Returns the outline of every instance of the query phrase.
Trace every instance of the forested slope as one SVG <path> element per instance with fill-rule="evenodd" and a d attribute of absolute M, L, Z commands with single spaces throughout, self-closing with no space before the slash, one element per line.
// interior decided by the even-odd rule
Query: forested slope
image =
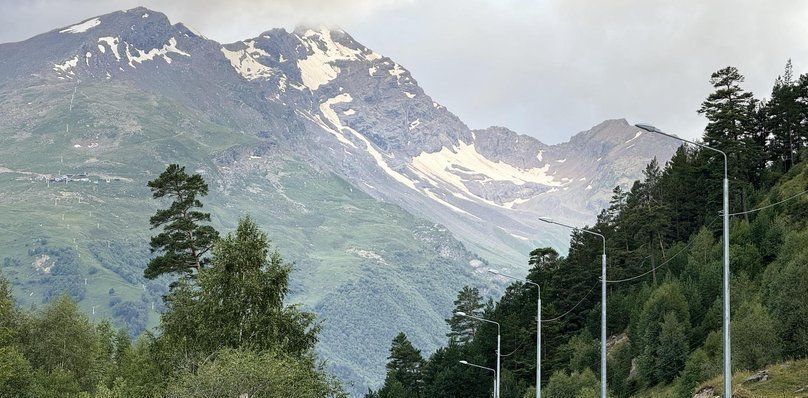
<path fill-rule="evenodd" d="M 608 259 L 607 275 L 608 389 L 616 397 L 662 393 L 683 397 L 693 396 L 697 387 L 720 374 L 722 357 L 721 315 L 722 253 L 720 208 L 723 161 L 711 151 L 682 147 L 664 167 L 651 160 L 643 177 L 627 191 L 616 188 L 610 205 L 590 228 L 606 236 Z M 754 370 L 780 361 L 808 357 L 808 176 L 808 123 L 808 74 L 794 80 L 789 62 L 785 74 L 777 79 L 770 99 L 758 100 L 741 88 L 742 76 L 732 66 L 714 73 L 710 80 L 716 91 L 705 100 L 700 111 L 709 119 L 703 142 L 729 153 L 731 197 L 730 257 L 731 261 L 732 356 L 734 370 Z M 599 238 L 576 231 L 572 236 L 568 257 L 561 257 L 551 248 L 538 248 L 531 253 L 529 280 L 541 285 L 543 306 L 542 361 L 544 397 L 596 396 L 598 388 L 600 308 L 599 285 L 601 244 Z M 459 364 L 463 360 L 493 368 L 495 364 L 496 330 L 490 324 L 463 321 L 455 316 L 447 321 L 452 328 L 448 344 L 425 360 L 403 335 L 393 341 L 385 386 L 368 397 L 482 397 L 490 395 L 491 380 L 484 371 Z M 484 305 L 481 296 L 464 290 L 458 295 L 457 310 L 502 323 L 502 397 L 532 397 L 535 377 L 536 288 L 514 282 L 499 301 Z M 784 381 L 784 388 L 804 388 Z"/>

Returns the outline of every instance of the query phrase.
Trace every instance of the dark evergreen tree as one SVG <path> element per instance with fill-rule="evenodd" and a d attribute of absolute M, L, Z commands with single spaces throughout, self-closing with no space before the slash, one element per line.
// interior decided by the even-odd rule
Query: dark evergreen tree
<path fill-rule="evenodd" d="M 404 397 L 420 397 L 423 377 L 422 372 L 424 361 L 420 351 L 416 349 L 408 339 L 404 333 L 400 333 L 393 339 L 386 367 L 388 371 L 388 380 L 384 385 L 390 389 L 395 389 L 394 386 L 397 382 L 403 387 Z M 393 397 L 398 395 L 385 394 L 385 391 L 380 391 L 381 397 Z"/>
<path fill-rule="evenodd" d="M 151 252 L 159 255 L 151 259 L 144 273 L 145 278 L 153 279 L 165 273 L 178 273 L 189 276 L 199 272 L 208 260 L 205 256 L 218 237 L 217 231 L 212 227 L 203 223 L 210 222 L 210 214 L 199 211 L 203 204 L 198 198 L 208 194 L 208 186 L 199 174 L 190 175 L 185 172 L 185 168 L 172 163 L 159 177 L 147 183 L 155 199 L 166 198 L 173 199 L 169 208 L 159 210 L 149 219 L 152 229 L 163 227 L 163 231 L 150 239 Z"/>
<path fill-rule="evenodd" d="M 702 104 L 699 113 L 705 115 L 709 122 L 705 130 L 704 141 L 706 145 L 719 149 L 728 154 L 728 169 L 734 190 L 743 209 L 747 209 L 749 188 L 759 186 L 759 164 L 764 151 L 760 145 L 762 132 L 757 128 L 755 114 L 757 103 L 751 92 L 746 92 L 739 86 L 745 79 L 734 66 L 722 69 L 712 74 L 710 82 L 715 89 Z M 722 159 L 715 158 L 714 167 L 723 167 Z M 703 150 L 704 155 L 714 156 L 712 153 L 708 154 Z"/>
<path fill-rule="evenodd" d="M 450 332 L 446 334 L 452 342 L 462 345 L 467 343 L 473 339 L 479 325 L 479 321 L 463 316 L 456 315 L 457 312 L 462 312 L 466 314 L 478 317 L 482 315 L 482 310 L 484 306 L 481 295 L 476 287 L 465 286 L 458 294 L 457 298 L 454 302 L 455 307 L 452 317 L 446 320 L 450 328 Z"/>

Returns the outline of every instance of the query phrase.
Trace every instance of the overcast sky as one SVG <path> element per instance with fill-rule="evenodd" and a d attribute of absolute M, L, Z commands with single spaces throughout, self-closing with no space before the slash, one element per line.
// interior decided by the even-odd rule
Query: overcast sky
<path fill-rule="evenodd" d="M 759 96 L 768 96 L 773 81 L 790 57 L 797 73 L 808 72 L 808 1 L 696 0 L 659 1 L 655 0 L 301 0 L 175 0 L 171 1 L 141 0 L 62 0 L 0 0 L 0 42 L 16 41 L 99 14 L 142 5 L 165 13 L 174 22 L 184 22 L 214 40 L 229 42 L 249 38 L 271 28 L 306 24 L 340 26 L 362 43 L 406 66 L 427 93 L 454 112 L 472 128 L 502 125 L 553 144 L 608 118 L 625 118 L 632 122 L 648 122 L 685 137 L 698 137 L 706 122 L 695 112 L 709 91 L 709 73 L 728 65 L 736 65 L 747 78 L 744 86 Z"/>

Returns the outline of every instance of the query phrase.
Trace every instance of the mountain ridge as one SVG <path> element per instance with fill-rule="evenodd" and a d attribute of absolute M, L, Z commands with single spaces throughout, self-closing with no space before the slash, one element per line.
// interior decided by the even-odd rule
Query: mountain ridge
<path fill-rule="evenodd" d="M 142 306 L 158 304 L 163 287 L 139 279 L 140 262 L 121 264 L 110 261 L 122 255 L 138 259 L 146 242 L 148 213 L 154 208 L 143 185 L 167 163 L 180 162 L 212 183 L 209 204 L 217 226 L 229 228 L 243 212 L 250 212 L 276 237 L 280 249 L 298 263 L 293 297 L 316 309 L 326 322 L 321 349 L 335 359 L 341 377 L 362 387 L 379 383 L 387 340 L 402 327 L 427 351 L 440 344 L 453 294 L 463 284 L 472 284 L 495 296 L 500 289 L 485 272 L 488 263 L 519 273 L 525 270 L 527 253 L 537 245 L 552 244 L 563 249 L 568 231 L 545 229 L 536 216 L 550 214 L 579 225 L 595 217 L 615 185 L 633 182 L 651 156 L 670 157 L 676 145 L 638 132 L 623 120 L 607 121 L 575 135 L 569 142 L 553 145 L 501 128 L 471 130 L 462 120 L 430 97 L 403 66 L 357 42 L 345 31 L 318 28 L 270 29 L 250 39 L 223 44 L 209 39 L 155 11 L 140 7 L 94 17 L 14 43 L 0 44 L 0 137 L 5 148 L 0 166 L 8 170 L 4 205 L 30 209 L 35 216 L 20 222 L 9 210 L 0 225 L 26 238 L 9 241 L 3 255 L 32 263 L 42 258 L 29 254 L 28 242 L 48 235 L 50 253 L 62 249 L 76 252 L 65 277 L 42 273 L 18 274 L 15 287 L 29 293 L 31 304 L 42 298 L 45 284 L 67 283 L 81 293 L 80 279 L 95 271 L 110 278 L 130 277 L 145 290 L 118 287 L 153 324 L 156 314 Z M 122 319 L 106 301 L 106 286 L 88 288 L 83 306 Z M 87 174 L 91 185 L 53 185 L 40 175 Z M 371 315 L 385 320 L 360 331 L 349 328 Z M 368 300 L 368 290 L 376 295 L 370 309 L 349 309 L 353 300 Z M 68 238 L 88 239 L 87 248 Z M 114 220 L 115 229 L 104 230 L 107 219 Z M 418 305 L 403 308 L 401 299 Z M 367 349 L 368 341 L 380 343 Z"/>

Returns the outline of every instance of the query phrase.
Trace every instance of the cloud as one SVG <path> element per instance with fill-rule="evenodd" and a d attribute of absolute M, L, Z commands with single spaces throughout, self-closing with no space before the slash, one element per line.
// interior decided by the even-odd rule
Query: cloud
<path fill-rule="evenodd" d="M 808 52 L 804 43 L 808 33 L 808 2 L 793 0 L 770 2 L 751 0 L 681 0 L 674 2 L 655 0 L 347 0 L 204 1 L 176 0 L 171 2 L 114 0 L 23 1 L 1 0 L 0 42 L 19 40 L 90 16 L 141 5 L 166 13 L 173 22 L 183 21 L 215 40 L 229 42 L 247 38 L 274 27 L 292 27 L 298 24 L 339 25 L 361 42 L 407 66 L 428 94 L 457 114 L 472 127 L 503 125 L 554 144 L 607 118 L 626 118 L 633 122 L 646 121 L 686 137 L 698 137 L 705 121 L 695 112 L 710 90 L 707 81 L 711 72 L 730 64 L 738 67 L 747 77 L 745 87 L 764 97 L 788 58 L 793 58 L 796 72 L 808 72 Z"/>

